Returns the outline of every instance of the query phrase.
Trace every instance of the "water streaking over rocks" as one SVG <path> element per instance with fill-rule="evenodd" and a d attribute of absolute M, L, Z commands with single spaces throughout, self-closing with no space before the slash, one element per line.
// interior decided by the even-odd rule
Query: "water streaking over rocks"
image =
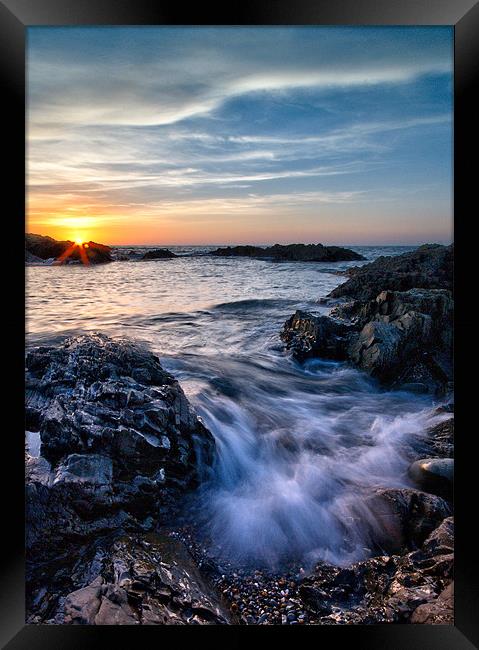
<path fill-rule="evenodd" d="M 374 546 L 374 518 L 362 504 L 373 488 L 411 485 L 406 472 L 413 449 L 433 416 L 432 400 L 409 392 L 386 392 L 363 373 L 340 363 L 312 360 L 301 366 L 284 353 L 278 334 L 285 317 L 297 306 L 327 312 L 318 301 L 344 279 L 330 273 L 330 264 L 309 262 L 274 265 L 266 261 L 197 257 L 140 265 L 117 262 L 98 269 L 35 268 L 28 277 L 30 342 L 59 340 L 63 335 L 95 330 L 114 335 L 125 334 L 146 341 L 161 355 L 162 362 L 177 378 L 217 442 L 217 462 L 200 496 L 201 512 L 221 553 L 238 559 L 275 565 L 291 555 L 311 564 L 316 558 L 342 564 L 367 556 Z M 403 249 L 361 249 L 357 252 L 366 256 L 403 252 Z M 340 263 L 335 269 L 346 270 L 352 263 Z M 82 291 L 76 289 L 81 277 Z"/>
<path fill-rule="evenodd" d="M 386 570 L 376 557 L 420 548 L 451 510 L 442 498 L 413 490 L 412 461 L 431 457 L 427 431 L 434 427 L 438 430 L 438 445 L 449 445 L 449 433 L 442 430 L 450 420 L 450 412 L 438 410 L 439 398 L 409 390 L 388 390 L 372 377 L 340 361 L 311 358 L 299 363 L 286 351 L 279 335 L 287 318 L 298 309 L 321 315 L 330 310 L 322 300 L 346 278 L 339 274 L 362 262 L 283 262 L 278 265 L 265 260 L 197 255 L 170 247 L 179 257 L 140 264 L 120 261 L 97 267 L 34 267 L 27 270 L 27 345 L 59 345 L 67 336 L 99 331 L 108 336 L 138 340 L 160 357 L 161 367 L 179 381 L 184 393 L 215 441 L 214 460 L 203 463 L 198 452 L 199 488 L 185 499 L 182 518 L 186 530 L 177 527 L 172 536 L 186 540 L 200 567 L 213 563 L 214 582 L 228 600 L 242 593 L 236 610 L 244 622 L 316 622 L 347 606 L 331 585 L 344 577 L 340 569 L 373 556 L 370 572 Z M 103 565 L 100 583 L 92 586 L 93 572 L 70 587 L 92 588 L 100 608 L 109 597 L 108 564 Z M 101 546 L 102 557 L 131 558 L 139 553 L 138 547 L 120 541 L 113 549 Z M 369 262 L 381 255 L 400 254 L 408 248 L 356 248 Z M 419 570 L 415 555 L 408 570 L 394 560 L 387 570 L 400 577 Z M 32 425 L 28 440 L 32 457 L 44 456 Z M 361 591 L 365 573 L 350 574 L 351 589 Z M 319 607 L 317 592 L 328 588 L 328 608 Z M 209 605 L 217 620 L 227 620 L 219 605 Z M 145 381 L 128 370 L 122 382 Z M 428 599 L 446 585 L 441 574 Z M 155 523 L 150 512 L 142 527 L 148 531 Z M 143 490 L 148 481 L 141 476 L 135 489 Z M 145 541 L 141 553 L 161 541 Z M 128 404 L 122 418 L 135 418 Z M 409 613 L 426 600 L 411 601 Z M 124 493 L 137 505 L 137 494 Z M 67 453 L 91 453 L 84 448 Z M 266 591 L 259 601 L 255 590 Z M 170 439 L 176 439 L 173 422 Z M 321 574 L 318 565 L 330 567 Z M 78 417 L 70 404 L 71 417 Z"/>
<path fill-rule="evenodd" d="M 211 362 L 206 370 L 197 357 L 188 357 L 169 365 L 190 396 L 208 429 L 214 433 L 217 447 L 217 461 L 213 478 L 203 489 L 201 507 L 205 528 L 216 542 L 219 552 L 231 559 L 276 565 L 281 561 L 294 558 L 308 565 L 319 559 L 345 565 L 378 551 L 378 531 L 375 512 L 368 507 L 367 498 L 376 488 L 410 486 L 406 470 L 427 428 L 448 416 L 435 414 L 429 399 L 406 392 L 381 392 L 374 382 L 355 370 L 341 364 L 309 361 L 302 367 L 292 362 L 285 364 L 281 357 L 269 358 L 265 355 L 254 361 L 239 359 Z"/>

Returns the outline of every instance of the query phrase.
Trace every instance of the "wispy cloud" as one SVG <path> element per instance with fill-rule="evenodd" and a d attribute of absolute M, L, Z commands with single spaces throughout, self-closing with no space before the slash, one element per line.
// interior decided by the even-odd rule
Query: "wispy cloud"
<path fill-rule="evenodd" d="M 242 215 L 252 211 L 266 221 L 269 214 L 308 211 L 315 205 L 324 213 L 329 207 L 357 203 L 359 211 L 366 210 L 368 197 L 395 196 L 388 189 L 403 187 L 410 203 L 423 186 L 434 204 L 441 200 L 444 214 L 450 207 L 451 71 L 451 32 L 446 29 L 319 28 L 237 29 L 33 28 L 29 30 L 28 69 L 28 212 L 31 222 L 50 226 L 67 213 L 94 215 L 106 225 L 134 218 L 151 228 L 153 221 L 181 212 Z M 389 219 L 397 216 L 402 199 L 390 200 Z"/>

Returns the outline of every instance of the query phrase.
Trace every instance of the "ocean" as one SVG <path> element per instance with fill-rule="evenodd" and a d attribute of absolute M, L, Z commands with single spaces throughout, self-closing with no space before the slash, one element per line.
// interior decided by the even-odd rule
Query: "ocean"
<path fill-rule="evenodd" d="M 445 417 L 435 413 L 436 404 L 431 396 L 381 389 L 372 378 L 342 363 L 320 360 L 298 364 L 284 350 L 279 335 L 285 321 L 297 308 L 325 314 L 330 309 L 319 301 L 346 278 L 336 273 L 362 262 L 327 263 L 275 262 L 241 258 L 221 258 L 204 255 L 211 247 L 169 247 L 182 256 L 172 260 L 122 261 L 93 266 L 35 266 L 26 268 L 26 345 L 54 344 L 69 336 L 96 330 L 114 337 L 126 336 L 146 343 L 159 357 L 163 366 L 177 377 L 195 409 L 216 438 L 217 461 L 213 470 L 206 473 L 203 487 L 194 495 L 193 513 L 208 530 L 223 555 L 245 561 L 274 563 L 292 554 L 307 562 L 322 560 L 343 565 L 370 555 L 374 524 L 363 504 L 375 488 L 410 486 L 407 471 L 412 448 L 419 443 L 427 427 Z M 397 255 L 414 247 L 351 247 L 371 261 L 381 255 Z M 141 254 L 147 247 L 125 247 Z"/>

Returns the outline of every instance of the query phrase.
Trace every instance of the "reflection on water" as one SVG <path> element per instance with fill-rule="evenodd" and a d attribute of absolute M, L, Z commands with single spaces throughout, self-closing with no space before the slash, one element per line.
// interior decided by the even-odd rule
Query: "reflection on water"
<path fill-rule="evenodd" d="M 205 521 L 225 554 L 246 559 L 275 561 L 287 552 L 341 563 L 368 554 L 368 511 L 364 509 L 364 497 L 376 486 L 398 486 L 407 484 L 408 452 L 433 416 L 430 398 L 407 393 L 382 391 L 365 375 L 336 362 L 311 361 L 304 366 L 296 365 L 283 350 L 278 335 L 284 321 L 297 308 L 326 312 L 327 308 L 317 302 L 345 278 L 331 272 L 348 268 L 356 263 L 277 263 L 244 259 L 223 259 L 197 256 L 147 262 L 115 262 L 106 266 L 74 267 L 33 267 L 27 269 L 27 344 L 50 343 L 83 331 L 100 331 L 113 336 L 130 336 L 147 342 L 178 379 L 217 441 L 218 457 L 214 471 L 198 498 Z M 355 249 L 372 259 L 381 254 L 396 254 L 408 249 Z"/>

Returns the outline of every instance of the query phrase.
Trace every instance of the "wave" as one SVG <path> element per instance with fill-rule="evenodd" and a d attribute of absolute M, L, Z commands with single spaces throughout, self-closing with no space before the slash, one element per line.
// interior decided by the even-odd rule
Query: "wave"
<path fill-rule="evenodd" d="M 421 443 L 426 428 L 443 417 L 436 415 L 427 397 L 382 391 L 366 375 L 342 364 L 317 364 L 306 369 L 294 364 L 287 366 L 279 361 L 252 365 L 249 361 L 238 360 L 212 363 L 192 380 L 190 371 L 184 367 L 185 384 L 198 412 L 215 437 L 218 463 L 200 495 L 200 521 L 215 543 L 218 554 L 234 562 L 275 565 L 293 557 L 306 563 L 321 560 L 342 565 L 370 555 L 375 544 L 376 517 L 366 506 L 366 498 L 376 487 L 402 487 L 410 485 L 407 472 L 412 450 Z"/>
<path fill-rule="evenodd" d="M 264 298 L 262 299 L 247 299 L 235 301 L 220 303 L 211 306 L 211 310 L 222 311 L 243 311 L 262 310 L 270 308 L 281 308 L 291 306 L 296 304 L 297 302 L 289 299 L 273 298 L 270 299 Z"/>

